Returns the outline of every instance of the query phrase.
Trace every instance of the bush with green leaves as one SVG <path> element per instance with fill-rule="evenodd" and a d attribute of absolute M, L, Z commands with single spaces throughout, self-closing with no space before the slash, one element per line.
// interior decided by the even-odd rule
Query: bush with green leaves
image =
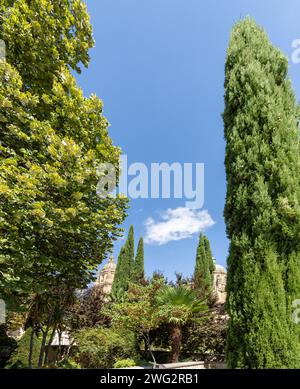
<path fill-rule="evenodd" d="M 56 365 L 58 369 L 79 369 L 81 368 L 79 364 L 71 358 L 64 358 L 63 360 L 59 361 Z"/>
<path fill-rule="evenodd" d="M 112 368 L 117 360 L 129 358 L 134 358 L 136 355 L 136 341 L 134 333 L 116 328 L 85 328 L 76 333 L 74 337 L 77 349 L 75 357 L 76 361 L 80 364 L 82 368 Z"/>
<path fill-rule="evenodd" d="M 17 345 L 17 343 L 14 339 L 7 336 L 6 330 L 6 326 L 4 324 L 0 325 L 0 368 L 4 368 L 11 355 L 15 349 Z"/>
<path fill-rule="evenodd" d="M 224 362 L 225 358 L 225 349 L 228 325 L 228 319 L 224 311 L 224 307 L 216 307 L 205 320 L 189 322 L 182 328 L 182 355 L 189 360 L 201 360 L 208 362 L 213 361 Z"/>
<path fill-rule="evenodd" d="M 133 367 L 137 365 L 135 361 L 131 359 L 127 358 L 128 359 L 122 359 L 117 361 L 113 366 L 115 368 L 120 368 Z"/>
<path fill-rule="evenodd" d="M 6 366 L 6 368 L 11 369 L 24 369 L 28 368 L 28 356 L 30 345 L 31 331 L 33 330 L 28 329 L 18 342 L 17 348 L 13 353 Z M 38 337 L 34 334 L 33 340 L 32 363 L 34 368 L 36 368 L 38 364 L 39 353 L 40 351 L 41 343 Z"/>

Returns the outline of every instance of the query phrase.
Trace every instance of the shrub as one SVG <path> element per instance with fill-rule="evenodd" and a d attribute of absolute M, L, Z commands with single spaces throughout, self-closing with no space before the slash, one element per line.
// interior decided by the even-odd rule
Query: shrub
<path fill-rule="evenodd" d="M 134 358 L 136 353 L 135 348 L 136 342 L 134 333 L 124 330 L 113 328 L 90 328 L 86 329 L 83 329 L 76 333 L 74 337 L 77 349 L 75 360 L 78 361 L 82 368 L 112 368 L 114 364 L 117 360 L 128 358 Z"/>
<path fill-rule="evenodd" d="M 16 350 L 13 353 L 6 366 L 6 368 L 15 369 L 24 369 L 28 368 L 28 360 L 30 344 L 31 328 L 29 328 L 18 342 Z M 41 343 L 37 336 L 34 335 L 32 360 L 33 367 L 37 367 Z"/>
<path fill-rule="evenodd" d="M 115 368 L 120 368 L 133 367 L 137 365 L 135 361 L 131 359 L 122 359 L 115 362 L 116 363 L 112 366 Z"/>
<path fill-rule="evenodd" d="M 79 369 L 81 368 L 79 364 L 71 358 L 67 358 L 57 362 L 57 364 L 56 365 L 58 369 Z"/>
<path fill-rule="evenodd" d="M 223 307 L 217 307 L 209 318 L 199 323 L 188 323 L 183 330 L 183 337 L 182 342 L 183 346 L 182 351 L 183 355 L 188 359 L 203 360 L 207 362 L 214 361 L 223 362 L 225 359 L 225 347 L 227 332 L 228 320 Z"/>
<path fill-rule="evenodd" d="M 6 328 L 5 325 L 0 325 L 0 368 L 4 368 L 7 363 L 13 352 L 17 346 L 17 342 L 13 339 L 7 336 L 6 332 Z"/>

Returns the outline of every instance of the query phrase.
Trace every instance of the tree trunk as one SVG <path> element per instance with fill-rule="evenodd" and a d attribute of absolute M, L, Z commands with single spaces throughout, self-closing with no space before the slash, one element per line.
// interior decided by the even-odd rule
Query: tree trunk
<path fill-rule="evenodd" d="M 153 355 L 151 343 L 150 336 L 149 334 L 145 334 L 143 335 L 146 345 L 147 343 L 147 348 L 149 351 L 151 357 L 154 363 L 154 368 L 155 368 L 157 364 L 154 354 Z"/>
<path fill-rule="evenodd" d="M 50 320 L 49 318 L 47 326 L 45 331 L 43 331 L 43 335 L 42 340 L 39 357 L 38 364 L 38 368 L 41 368 L 43 364 L 44 357 L 46 345 L 47 337 L 49 330 L 50 324 Z"/>
<path fill-rule="evenodd" d="M 180 351 L 181 347 L 182 333 L 181 328 L 178 326 L 174 325 L 171 329 L 171 363 L 177 363 L 179 359 Z"/>
<path fill-rule="evenodd" d="M 56 326 L 54 326 L 49 340 L 48 344 L 46 348 L 44 363 L 46 366 L 49 362 L 49 356 L 50 348 L 54 338 L 56 330 Z"/>
<path fill-rule="evenodd" d="M 33 354 L 33 350 L 34 334 L 35 334 L 34 327 L 32 327 L 30 339 L 29 351 L 28 360 L 28 368 L 31 369 L 33 368 L 32 359 Z"/>
<path fill-rule="evenodd" d="M 37 331 L 38 316 L 39 308 L 39 296 L 35 295 L 33 299 L 31 304 L 30 311 L 26 320 L 27 321 L 27 325 L 30 323 L 32 329 L 30 339 L 29 349 L 28 360 L 28 368 L 31 369 L 33 368 L 33 363 L 32 359 L 33 355 L 34 340 L 34 336 Z M 25 324 L 25 330 L 26 328 L 26 322 Z"/>
<path fill-rule="evenodd" d="M 62 353 L 62 348 L 61 344 L 62 332 L 63 332 L 61 328 L 59 328 L 57 329 L 58 335 L 58 348 L 57 359 L 58 357 L 61 361 L 62 357 L 61 359 Z"/>

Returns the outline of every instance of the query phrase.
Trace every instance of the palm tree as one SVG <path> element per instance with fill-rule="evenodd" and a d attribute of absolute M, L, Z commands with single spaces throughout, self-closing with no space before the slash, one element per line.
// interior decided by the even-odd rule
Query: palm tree
<path fill-rule="evenodd" d="M 201 312 L 203 314 L 208 312 L 208 309 L 204 300 L 199 300 L 195 292 L 188 287 L 183 285 L 177 286 L 168 286 L 162 290 L 162 291 L 158 296 L 158 305 L 162 315 L 165 316 L 165 320 L 169 324 L 171 333 L 171 362 L 174 363 L 178 362 L 181 347 L 182 333 L 182 327 L 190 320 L 196 319 Z"/>

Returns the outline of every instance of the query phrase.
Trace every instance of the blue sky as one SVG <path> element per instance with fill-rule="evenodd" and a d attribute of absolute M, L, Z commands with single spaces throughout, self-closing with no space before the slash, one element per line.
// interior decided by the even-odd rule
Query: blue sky
<path fill-rule="evenodd" d="M 205 163 L 205 199 L 204 208 L 216 224 L 204 230 L 211 242 L 213 253 L 219 263 L 225 265 L 228 247 L 223 216 L 226 183 L 224 167 L 224 144 L 222 119 L 223 103 L 224 63 L 231 28 L 236 21 L 248 15 L 253 16 L 266 30 L 272 42 L 290 58 L 293 50 L 291 46 L 293 40 L 300 38 L 300 26 L 299 22 L 300 6 L 299 0 L 203 0 L 87 0 L 97 46 L 91 52 L 91 64 L 77 79 L 86 96 L 95 93 L 103 100 L 105 115 L 111 124 L 110 133 L 114 143 L 119 146 L 128 157 L 128 163 L 142 162 L 149 166 L 155 162 Z M 199 233 L 197 229 L 206 224 L 201 213 L 179 211 L 185 204 L 185 199 L 138 199 L 131 201 L 131 207 L 124 226 L 127 232 L 130 223 L 135 226 L 136 238 L 149 235 L 145 223 L 150 218 L 155 226 L 161 226 L 162 214 L 168 223 L 162 226 L 171 229 L 178 223 L 189 231 L 181 234 L 188 237 L 178 240 L 165 239 L 166 244 L 145 244 L 145 264 L 147 275 L 160 268 L 169 279 L 174 278 L 175 270 L 189 276 L 193 271 Z M 300 65 L 290 62 L 290 73 L 298 99 L 300 92 Z M 115 244 L 115 256 L 117 256 L 123 240 Z M 168 231 L 167 236 L 172 237 L 172 231 Z"/>

